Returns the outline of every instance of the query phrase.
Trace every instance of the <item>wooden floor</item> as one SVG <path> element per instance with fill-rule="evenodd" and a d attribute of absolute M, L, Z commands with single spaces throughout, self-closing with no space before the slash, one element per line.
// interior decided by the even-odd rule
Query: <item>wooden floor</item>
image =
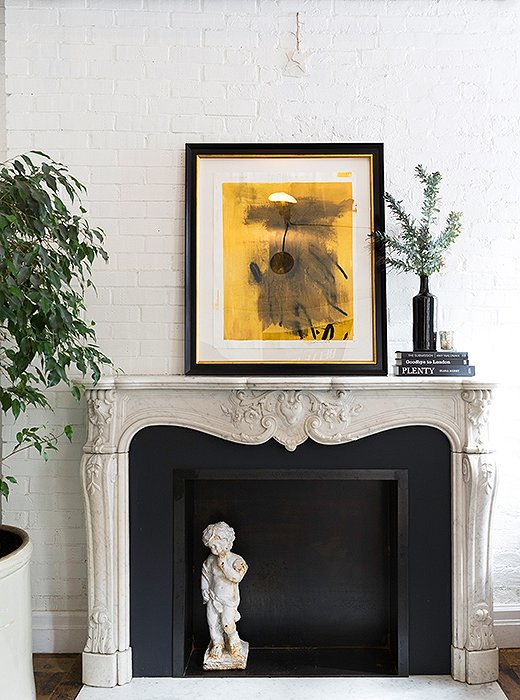
<path fill-rule="evenodd" d="M 509 700 L 520 700 L 520 649 L 500 649 L 500 665 L 499 684 Z"/>
<path fill-rule="evenodd" d="M 82 686 L 81 681 L 81 654 L 34 654 L 33 661 L 37 696 L 37 700 L 75 700 Z"/>
<path fill-rule="evenodd" d="M 77 654 L 34 654 L 34 666 L 37 694 L 37 700 L 74 700 L 81 689 L 81 656 Z M 509 700 L 520 700 L 520 649 L 501 649 L 500 654 L 500 671 L 499 684 Z"/>

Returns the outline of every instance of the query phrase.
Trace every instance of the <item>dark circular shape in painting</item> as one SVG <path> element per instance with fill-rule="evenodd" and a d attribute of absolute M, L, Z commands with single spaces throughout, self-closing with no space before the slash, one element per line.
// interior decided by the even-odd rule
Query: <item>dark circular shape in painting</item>
<path fill-rule="evenodd" d="M 279 251 L 273 255 L 270 261 L 270 266 L 273 272 L 277 274 L 286 274 L 293 268 L 294 264 L 294 258 L 288 253 L 284 251 Z"/>

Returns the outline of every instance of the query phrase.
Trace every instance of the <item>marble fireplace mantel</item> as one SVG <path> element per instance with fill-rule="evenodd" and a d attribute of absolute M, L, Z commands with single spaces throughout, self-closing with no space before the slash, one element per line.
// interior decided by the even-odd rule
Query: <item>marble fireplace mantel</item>
<path fill-rule="evenodd" d="M 86 509 L 88 559 L 88 637 L 83 656 L 83 680 L 86 685 L 109 687 L 128 683 L 132 677 L 129 618 L 129 572 L 128 451 L 133 436 L 145 426 L 160 425 L 184 426 L 239 443 L 259 444 L 273 438 L 292 451 L 307 439 L 326 445 L 344 443 L 392 428 L 425 424 L 439 429 L 449 438 L 452 455 L 452 676 L 457 680 L 475 684 L 498 679 L 498 652 L 493 634 L 490 568 L 490 526 L 496 479 L 495 463 L 488 425 L 493 385 L 473 380 L 444 379 L 305 377 L 280 378 L 123 376 L 103 379 L 87 392 L 88 434 L 81 465 Z"/>

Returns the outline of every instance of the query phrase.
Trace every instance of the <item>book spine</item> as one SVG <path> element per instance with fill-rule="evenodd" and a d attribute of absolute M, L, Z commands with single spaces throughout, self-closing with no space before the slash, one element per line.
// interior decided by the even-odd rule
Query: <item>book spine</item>
<path fill-rule="evenodd" d="M 397 366 L 465 366 L 469 364 L 469 360 L 451 358 L 447 359 L 439 358 L 397 358 L 395 362 Z"/>
<path fill-rule="evenodd" d="M 431 366 L 402 366 L 396 365 L 394 369 L 397 376 L 438 376 L 448 377 L 451 376 L 473 377 L 475 374 L 475 367 L 472 365 L 463 365 L 447 367 Z"/>
<path fill-rule="evenodd" d="M 397 359 L 449 359 L 461 361 L 462 360 L 468 360 L 468 352 L 458 352 L 424 351 L 397 351 L 395 354 Z"/>

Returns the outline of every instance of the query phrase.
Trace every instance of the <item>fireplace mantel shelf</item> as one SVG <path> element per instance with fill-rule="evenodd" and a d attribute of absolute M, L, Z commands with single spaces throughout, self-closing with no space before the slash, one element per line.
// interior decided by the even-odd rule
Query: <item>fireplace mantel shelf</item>
<path fill-rule="evenodd" d="M 122 374 L 110 377 L 103 377 L 96 386 L 87 383 L 88 389 L 109 389 L 114 388 L 139 390 L 156 389 L 194 390 L 209 389 L 231 390 L 240 388 L 264 390 L 287 389 L 332 390 L 337 389 L 378 390 L 390 388 L 445 391 L 451 389 L 460 390 L 464 388 L 473 388 L 494 389 L 497 383 L 490 381 L 481 381 L 475 378 L 461 379 L 446 377 L 421 377 L 413 378 L 392 376 L 382 377 L 301 376 L 281 377 L 269 376 L 245 377 L 247 376 L 213 377 L 174 375 L 128 375 Z"/>
<path fill-rule="evenodd" d="M 444 432 L 450 441 L 452 458 L 452 595 L 453 606 L 452 673 L 454 679 L 471 683 L 491 682 L 498 677 L 498 653 L 493 634 L 490 568 L 490 526 L 496 479 L 495 461 L 489 434 L 489 418 L 494 384 L 476 379 L 385 377 L 380 378 L 315 376 L 297 377 L 207 377 L 119 375 L 105 378 L 87 390 L 88 433 L 81 465 L 87 524 L 89 630 L 83 660 L 83 678 L 86 685 L 109 687 L 129 682 L 132 678 L 129 613 L 129 563 L 128 451 L 133 437 L 140 429 L 155 425 L 173 425 L 196 429 L 239 444 L 257 445 L 274 438 L 291 452 L 308 439 L 324 445 L 338 445 L 389 429 L 417 425 L 432 426 Z"/>

